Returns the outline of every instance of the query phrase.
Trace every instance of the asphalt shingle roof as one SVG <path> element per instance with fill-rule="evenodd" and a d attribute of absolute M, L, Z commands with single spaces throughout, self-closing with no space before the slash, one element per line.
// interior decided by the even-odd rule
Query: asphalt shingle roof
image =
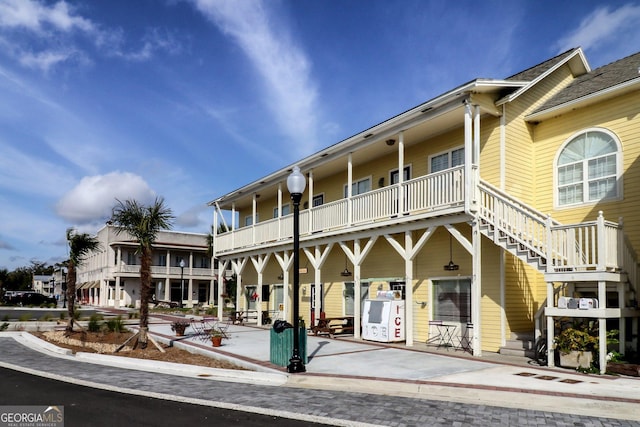
<path fill-rule="evenodd" d="M 547 60 L 537 65 L 522 71 L 507 78 L 504 80 L 511 81 L 532 81 L 575 52 L 578 48 L 574 48 Z"/>
<path fill-rule="evenodd" d="M 640 79 L 640 52 L 598 68 L 578 77 L 574 80 L 565 88 L 560 91 L 534 112 L 533 114 L 556 107 L 561 105 L 624 83 L 633 80 Z"/>

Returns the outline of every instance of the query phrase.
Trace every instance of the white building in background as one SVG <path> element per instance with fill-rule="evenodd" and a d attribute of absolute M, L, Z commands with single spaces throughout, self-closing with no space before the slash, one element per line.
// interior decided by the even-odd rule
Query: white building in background
<path fill-rule="evenodd" d="M 171 231 L 160 231 L 157 237 L 152 256 L 152 287 L 151 292 L 154 298 L 160 301 L 182 302 L 185 307 L 213 304 L 217 293 L 217 267 L 211 256 L 207 255 L 207 234 L 202 234 Z M 137 240 L 126 234 L 117 234 L 115 226 L 105 225 L 95 236 L 100 244 L 98 249 L 89 254 L 77 269 L 77 281 L 78 301 L 83 304 L 107 307 L 140 307 L 140 258 Z"/>
<path fill-rule="evenodd" d="M 32 281 L 32 289 L 36 292 L 47 295 L 52 296 L 54 295 L 54 290 L 55 286 L 54 277 L 51 275 L 34 275 Z"/>

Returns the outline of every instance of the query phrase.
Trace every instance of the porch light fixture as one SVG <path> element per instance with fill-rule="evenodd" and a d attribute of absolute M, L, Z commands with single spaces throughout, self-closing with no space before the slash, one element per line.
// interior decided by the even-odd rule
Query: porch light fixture
<path fill-rule="evenodd" d="M 387 139 L 386 141 L 386 145 L 391 146 L 393 146 L 395 143 L 395 139 Z"/>
<path fill-rule="evenodd" d="M 293 318 L 292 318 L 294 338 L 292 356 L 287 367 L 288 373 L 301 373 L 306 371 L 305 366 L 300 354 L 300 347 L 299 326 L 300 322 L 299 315 L 299 277 L 300 273 L 299 262 L 299 207 L 302 196 L 306 186 L 306 180 L 304 176 L 300 171 L 299 166 L 294 166 L 292 172 L 287 179 L 287 187 L 290 193 L 294 208 L 293 215 L 293 253 L 294 257 L 293 262 Z"/>
<path fill-rule="evenodd" d="M 347 258 L 345 255 L 345 269 L 339 274 L 343 277 L 349 277 L 353 274 L 348 270 L 347 265 Z"/>
<path fill-rule="evenodd" d="M 277 278 L 278 280 L 282 280 L 284 279 L 284 275 L 282 273 L 278 275 Z"/>
<path fill-rule="evenodd" d="M 459 265 L 455 264 L 452 260 L 452 237 L 453 236 L 449 235 L 450 241 L 450 260 L 448 264 L 444 266 L 444 270 L 447 271 L 454 271 L 459 269 Z"/>

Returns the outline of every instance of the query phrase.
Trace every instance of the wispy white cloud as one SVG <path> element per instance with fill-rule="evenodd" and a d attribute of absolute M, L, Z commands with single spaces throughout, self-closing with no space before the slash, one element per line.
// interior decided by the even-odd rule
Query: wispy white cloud
<path fill-rule="evenodd" d="M 599 7 L 583 19 L 578 28 L 558 40 L 558 52 L 562 52 L 574 47 L 580 46 L 586 50 L 599 48 L 603 45 L 620 40 L 620 35 L 631 32 L 635 34 L 636 41 L 640 32 L 640 5 L 627 4 L 615 9 L 613 9 L 607 6 Z M 628 39 L 626 44 L 633 45 L 634 52 L 637 47 L 634 43 L 630 43 Z"/>
<path fill-rule="evenodd" d="M 261 77 L 266 87 L 268 100 L 264 102 L 273 112 L 280 127 L 292 142 L 291 149 L 294 156 L 305 155 L 317 149 L 317 89 L 311 75 L 311 64 L 305 53 L 292 39 L 281 22 L 275 23 L 266 8 L 266 3 L 261 0 L 244 1 L 240 2 L 232 0 L 192 0 L 196 7 L 224 33 L 231 37 L 241 48 Z"/>
<path fill-rule="evenodd" d="M 116 199 L 121 200 L 134 199 L 142 203 L 151 203 L 157 195 L 140 176 L 127 172 L 114 171 L 109 174 L 84 177 L 75 187 L 61 198 L 56 206 L 56 212 L 63 218 L 69 221 L 82 224 L 105 220 L 109 218 Z"/>
<path fill-rule="evenodd" d="M 174 33 L 156 28 L 151 28 L 146 30 L 145 34 L 141 41 L 141 46 L 135 49 L 126 47 L 124 37 L 121 31 L 102 32 L 97 40 L 96 44 L 103 49 L 104 54 L 110 56 L 119 57 L 128 61 L 137 62 L 142 62 L 150 60 L 159 52 L 164 52 L 174 55 L 183 52 L 183 46 L 179 38 Z"/>
<path fill-rule="evenodd" d="M 76 37 L 87 40 L 95 46 L 100 54 L 112 57 L 118 57 L 126 61 L 141 62 L 151 60 L 159 51 L 173 54 L 183 51 L 179 38 L 169 32 L 155 28 L 147 29 L 139 47 L 131 47 L 121 28 L 108 28 L 79 15 L 76 8 L 63 0 L 51 5 L 39 0 L 3 0 L 0 4 L 0 32 L 21 31 L 23 37 L 11 39 L 11 45 L 4 43 L 0 33 L 0 44 L 6 44 L 5 54 L 13 56 L 24 67 L 48 72 L 57 65 L 73 62 L 84 65 L 91 64 L 90 54 L 81 48 L 81 44 Z"/>
<path fill-rule="evenodd" d="M 94 30 L 94 24 L 89 20 L 74 14 L 74 8 L 62 0 L 49 7 L 45 2 L 30 0 L 3 0 L 0 4 L 0 27 L 19 28 L 24 28 L 36 32 L 43 32 L 50 28 L 60 31 L 67 32 L 77 29 L 83 31 L 90 32 Z"/>

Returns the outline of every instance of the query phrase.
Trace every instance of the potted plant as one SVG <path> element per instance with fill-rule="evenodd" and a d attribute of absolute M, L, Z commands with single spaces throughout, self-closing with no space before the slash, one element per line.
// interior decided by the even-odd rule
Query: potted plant
<path fill-rule="evenodd" d="M 186 328 L 190 326 L 190 321 L 184 320 L 177 320 L 172 322 L 171 326 L 171 330 L 175 332 L 177 337 L 178 336 L 184 336 L 184 335 Z"/>
<path fill-rule="evenodd" d="M 223 331 L 218 328 L 215 327 L 210 330 L 209 334 L 212 342 L 212 347 L 217 347 L 221 346 L 222 338 L 223 340 L 224 335 Z"/>
<path fill-rule="evenodd" d="M 593 360 L 593 353 L 597 351 L 598 347 L 598 338 L 597 331 L 593 331 L 587 326 L 577 326 L 565 328 L 555 338 L 555 348 L 559 353 L 561 367 L 584 368 L 590 368 Z"/>

